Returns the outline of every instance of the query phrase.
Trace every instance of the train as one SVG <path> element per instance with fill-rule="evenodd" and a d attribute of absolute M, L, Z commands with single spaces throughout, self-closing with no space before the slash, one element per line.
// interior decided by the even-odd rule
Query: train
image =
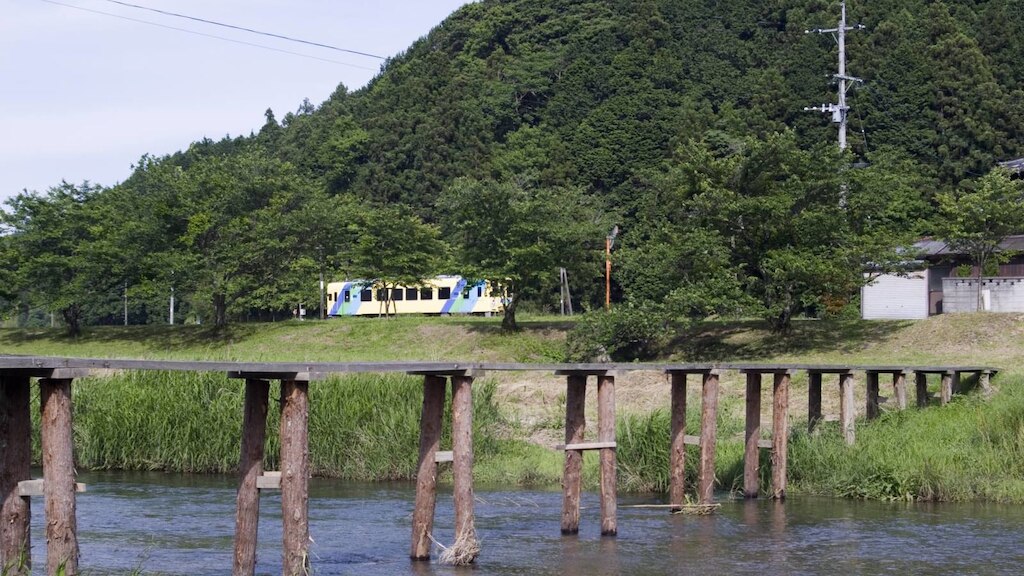
<path fill-rule="evenodd" d="M 491 316 L 503 313 L 508 298 L 501 286 L 487 281 L 472 283 L 458 275 L 444 275 L 425 280 L 420 286 L 400 286 L 385 288 L 378 282 L 363 280 L 350 280 L 328 283 L 326 290 L 328 317 L 381 315 L 385 313 L 385 290 L 391 290 L 390 312 L 394 314 L 437 314 L 467 314 Z"/>

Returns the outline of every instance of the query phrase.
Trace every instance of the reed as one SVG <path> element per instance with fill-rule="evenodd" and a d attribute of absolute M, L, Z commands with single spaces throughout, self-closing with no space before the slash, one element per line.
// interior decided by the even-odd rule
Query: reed
<path fill-rule="evenodd" d="M 106 377 L 94 377 L 75 382 L 75 415 L 76 462 L 84 468 L 226 473 L 237 468 L 244 384 L 218 373 L 126 372 Z M 411 479 L 415 473 L 418 450 L 419 416 L 422 400 L 422 379 L 400 375 L 357 375 L 311 383 L 310 444 L 310 467 L 314 475 L 363 480 Z M 499 435 L 503 427 L 494 400 L 495 384 L 483 381 L 474 386 L 474 443 L 478 457 L 485 458 L 499 449 Z M 277 467 L 279 417 L 274 399 L 269 412 L 265 467 L 273 469 Z M 271 383 L 271 399 L 279 398 L 279 384 Z M 446 426 L 445 437 L 451 437 Z"/>

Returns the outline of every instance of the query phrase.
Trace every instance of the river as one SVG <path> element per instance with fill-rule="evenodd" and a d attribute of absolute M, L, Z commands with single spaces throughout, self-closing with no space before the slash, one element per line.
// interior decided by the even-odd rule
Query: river
<path fill-rule="evenodd" d="M 757 575 L 866 574 L 926 575 L 931 574 L 1019 574 L 1024 572 L 1024 507 L 986 504 L 927 504 L 863 502 L 794 496 L 782 504 L 766 501 L 741 502 L 724 499 L 718 515 L 703 517 L 672 515 L 663 509 L 629 508 L 631 504 L 656 503 L 657 496 L 621 495 L 617 538 L 599 536 L 599 503 L 595 493 L 584 493 L 579 537 L 564 537 L 559 534 L 561 495 L 556 491 L 477 488 L 476 525 L 482 548 L 476 567 L 459 569 L 431 563 L 412 563 L 407 559 L 414 488 L 411 483 L 366 484 L 316 479 L 310 485 L 310 520 L 314 573 L 323 575 L 466 574 L 482 575 L 743 574 Z M 235 479 L 221 476 L 194 476 L 153 473 L 85 473 L 79 479 L 90 486 L 78 499 L 78 520 L 82 570 L 91 575 L 122 574 L 137 569 L 146 574 L 185 575 L 219 575 L 231 572 Z M 261 499 L 259 574 L 280 574 L 280 499 L 270 492 Z M 452 541 L 452 507 L 450 491 L 440 492 L 434 534 L 444 544 Z M 33 555 L 38 574 L 46 564 L 41 499 L 33 500 Z"/>

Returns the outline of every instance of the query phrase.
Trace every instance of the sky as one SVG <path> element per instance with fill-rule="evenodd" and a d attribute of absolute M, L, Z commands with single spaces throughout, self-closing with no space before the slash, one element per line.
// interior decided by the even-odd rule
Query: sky
<path fill-rule="evenodd" d="M 113 185 L 126 179 L 142 154 L 160 156 L 187 148 L 192 141 L 250 134 L 264 123 L 264 110 L 272 108 L 278 120 L 299 107 L 305 97 L 318 106 L 342 83 L 351 90 L 361 88 L 379 72 L 382 60 L 248 33 L 121 5 L 111 0 L 2 0 L 5 11 L 0 28 L 0 202 L 26 190 L 42 192 L 61 182 Z M 133 4 L 385 57 L 399 54 L 467 1 L 457 0 L 123 0 Z M 234 40 L 228 41 L 125 19 L 129 18 Z M 275 51 L 242 43 L 259 44 Z M 318 59 L 280 52 L 293 52 Z"/>

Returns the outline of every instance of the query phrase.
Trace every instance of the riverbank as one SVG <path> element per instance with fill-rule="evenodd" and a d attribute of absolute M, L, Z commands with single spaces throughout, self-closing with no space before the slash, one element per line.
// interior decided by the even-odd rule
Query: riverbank
<path fill-rule="evenodd" d="M 806 377 L 794 378 L 791 411 L 790 493 L 810 493 L 859 498 L 1024 501 L 1021 464 L 1024 441 L 1024 398 L 1020 365 L 1024 366 L 1024 320 L 1016 315 L 942 316 L 921 322 L 797 322 L 793 333 L 782 339 L 753 322 L 709 323 L 677 336 L 664 356 L 677 361 L 747 360 L 769 362 L 896 364 L 988 364 L 1004 370 L 994 382 L 999 390 L 990 400 L 971 393 L 944 407 L 885 413 L 878 422 L 858 422 L 858 442 L 853 448 L 841 443 L 835 426 L 827 423 L 817 436 L 803 434 L 806 411 Z M 68 340 L 55 331 L 0 330 L 0 349 L 7 354 L 250 360 L 391 360 L 558 361 L 567 324 L 556 318 L 526 319 L 524 331 L 509 335 L 500 331 L 498 319 L 400 318 L 232 326 L 220 331 L 199 327 L 141 327 L 92 329 L 80 339 Z M 80 467 L 228 472 L 236 465 L 242 386 L 221 376 L 115 374 L 76 383 L 76 442 Z M 311 423 L 311 458 L 315 474 L 356 479 L 399 479 L 411 477 L 415 467 L 420 391 L 418 378 L 362 377 L 314 384 Z M 562 454 L 551 449 L 564 435 L 564 380 L 552 376 L 530 373 L 490 375 L 476 387 L 477 475 L 479 483 L 558 486 Z M 642 373 L 617 380 L 619 479 L 623 490 L 660 492 L 667 486 L 668 388 L 660 374 Z M 722 382 L 716 471 L 720 489 L 735 490 L 742 481 L 743 382 L 739 375 L 727 373 Z M 826 385 L 825 416 L 838 412 L 838 395 Z M 596 455 L 587 455 L 585 476 L 592 486 L 596 478 Z M 691 411 L 689 429 L 697 429 L 696 413 Z M 766 457 L 761 470 L 767 479 L 771 469 Z M 691 386 L 691 403 L 698 405 L 696 386 Z"/>

